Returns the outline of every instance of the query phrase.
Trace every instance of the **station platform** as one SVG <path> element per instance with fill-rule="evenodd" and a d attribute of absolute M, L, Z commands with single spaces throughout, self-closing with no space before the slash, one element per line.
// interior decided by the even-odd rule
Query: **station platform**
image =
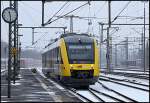
<path fill-rule="evenodd" d="M 31 70 L 26 68 L 27 69 L 20 69 L 20 79 L 16 80 L 16 82 L 14 85 L 12 80 L 11 82 L 11 98 L 8 98 L 7 95 L 7 83 L 8 83 L 6 79 L 6 75 L 1 75 L 1 102 L 83 102 L 80 99 L 71 93 L 64 89 L 61 89 L 56 86 L 50 82 L 46 79 L 41 76 L 38 72 L 33 74 Z"/>

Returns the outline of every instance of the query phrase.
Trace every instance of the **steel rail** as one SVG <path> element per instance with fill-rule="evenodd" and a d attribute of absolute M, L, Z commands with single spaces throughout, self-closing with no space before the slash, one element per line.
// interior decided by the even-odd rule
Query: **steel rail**
<path fill-rule="evenodd" d="M 124 71 L 134 71 L 139 72 L 143 72 L 143 70 L 135 69 L 129 69 L 125 70 L 125 69 L 114 68 L 113 70 L 117 70 Z M 106 69 L 105 67 L 104 69 Z M 148 71 L 147 70 L 147 72 L 148 72 Z"/>
<path fill-rule="evenodd" d="M 92 88 L 88 88 L 91 89 L 93 91 L 101 94 L 112 99 L 117 100 L 117 102 L 126 102 L 122 100 L 115 97 L 111 96 L 107 94 L 96 90 Z"/>
<path fill-rule="evenodd" d="M 117 94 L 133 102 L 139 102 L 135 100 L 120 93 L 114 90 L 109 88 L 102 83 L 98 81 L 99 84 L 103 86 L 101 87 L 103 87 L 108 90 L 111 91 L 112 91 Z"/>
<path fill-rule="evenodd" d="M 89 98 L 82 95 L 76 92 L 77 90 L 74 88 L 70 88 L 66 87 L 67 89 L 78 95 L 84 99 L 90 102 L 94 102 L 93 101 L 89 99 Z"/>
<path fill-rule="evenodd" d="M 120 79 L 109 77 L 101 75 L 101 77 L 102 77 L 114 80 L 119 81 L 128 82 L 134 84 L 136 84 L 142 86 L 148 87 L 150 86 L 145 84 L 133 82 L 127 79 Z"/>
<path fill-rule="evenodd" d="M 118 82 L 112 80 L 101 78 L 98 79 L 101 80 L 102 80 L 111 82 L 125 86 L 137 89 L 148 92 L 150 91 L 147 89 L 142 88 L 130 85 Z"/>
<path fill-rule="evenodd" d="M 143 79 L 149 80 L 149 77 L 147 76 L 142 76 L 142 74 L 136 73 L 132 73 L 118 72 L 111 72 L 110 74 L 118 75 L 122 76 L 131 77 Z M 103 73 L 108 73 L 105 71 L 100 71 Z"/>
<path fill-rule="evenodd" d="M 73 88 L 71 88 L 63 84 L 57 80 L 53 78 L 50 78 L 53 80 L 63 87 L 63 88 L 67 89 L 67 90 L 72 92 L 79 96 L 80 97 L 84 99 L 88 102 L 93 102 L 93 101 L 89 99 L 90 98 L 84 96 L 79 93 L 77 93 L 77 89 Z M 89 92 L 95 97 L 99 100 L 103 102 L 105 101 L 103 100 L 92 92 L 93 91 L 87 90 Z M 82 100 L 82 99 L 81 98 L 81 100 Z"/>
<path fill-rule="evenodd" d="M 93 91 L 89 89 L 88 91 L 93 95 L 95 96 L 93 97 L 95 97 L 99 100 L 103 102 L 105 102 L 105 101 L 94 93 L 93 92 Z"/>

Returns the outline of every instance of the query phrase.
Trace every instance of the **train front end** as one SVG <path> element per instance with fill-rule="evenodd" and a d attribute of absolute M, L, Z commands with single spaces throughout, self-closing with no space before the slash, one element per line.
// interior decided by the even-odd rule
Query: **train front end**
<path fill-rule="evenodd" d="M 95 40 L 92 38 L 88 36 L 77 35 L 75 36 L 69 36 L 64 38 L 63 46 L 61 48 L 62 54 L 64 61 L 64 68 L 62 72 L 62 81 L 67 84 L 75 86 L 88 86 L 94 84 L 98 80 L 100 68 L 99 67 L 99 55 L 98 46 Z M 64 54 L 66 55 L 63 55 Z"/>

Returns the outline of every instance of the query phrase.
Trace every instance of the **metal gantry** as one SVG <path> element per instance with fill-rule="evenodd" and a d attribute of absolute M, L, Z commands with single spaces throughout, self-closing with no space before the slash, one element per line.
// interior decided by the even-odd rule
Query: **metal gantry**
<path fill-rule="evenodd" d="M 88 4 L 90 5 L 90 1 L 89 1 L 86 3 L 74 9 L 59 17 L 53 20 L 52 19 L 51 17 L 45 24 L 44 21 L 44 5 L 46 2 L 50 2 L 47 0 L 42 0 L 42 26 L 47 26 L 45 25 L 51 24 L 51 23 L 56 21 L 63 17 L 68 16 L 66 15 L 70 14 L 75 11 L 81 8 L 82 7 L 83 7 Z M 55 15 L 55 14 L 54 13 L 54 15 Z M 72 21 L 72 20 L 71 19 L 71 21 Z"/>
<path fill-rule="evenodd" d="M 17 67 L 18 63 L 18 47 L 17 49 L 18 45 L 18 30 L 17 26 L 18 20 L 13 21 L 15 22 L 9 23 L 9 43 L 8 48 L 9 52 L 8 57 L 8 79 L 7 77 L 8 81 L 8 98 L 12 97 L 11 96 L 11 80 L 13 79 L 14 82 L 12 83 L 15 83 L 16 75 L 17 74 L 16 71 L 18 68 L 17 69 L 18 65 Z M 18 1 L 10 1 L 9 4 L 10 7 L 15 9 L 18 15 Z M 12 71 L 13 68 L 13 73 Z"/>
<path fill-rule="evenodd" d="M 22 29 L 20 28 L 24 29 L 22 28 L 27 29 L 32 29 L 32 45 L 36 44 L 35 43 L 34 41 L 34 37 L 35 31 L 33 31 L 37 28 L 45 28 L 43 29 L 50 28 L 55 29 L 59 28 L 63 29 L 64 33 L 65 33 L 67 27 L 41 27 L 35 26 L 31 27 L 33 26 L 29 27 L 31 26 L 27 27 L 19 26 L 18 29 Z"/>
<path fill-rule="evenodd" d="M 143 39 L 140 37 L 125 37 L 125 40 L 121 41 L 120 43 L 114 44 L 115 48 L 114 47 L 115 51 L 114 49 L 115 53 L 114 54 L 115 59 L 114 57 L 115 61 L 115 65 L 116 67 L 118 63 L 117 62 L 118 52 L 117 54 L 118 50 L 116 50 L 120 48 L 121 47 L 117 48 L 117 46 L 122 45 L 124 49 L 125 50 L 121 50 L 121 52 L 124 51 L 123 55 L 120 57 L 123 58 L 124 56 L 125 60 L 124 62 L 127 68 L 129 66 L 127 65 L 131 65 L 127 63 L 134 60 L 135 62 L 137 59 L 141 59 L 142 61 L 141 60 L 142 66 L 143 68 L 143 48 L 142 44 L 143 46 L 143 41 L 140 41 Z M 140 44 L 142 48 L 139 47 L 140 48 L 136 48 L 138 47 L 139 44 L 140 47 Z M 132 56 L 134 55 L 140 55 L 138 56 Z M 136 46 L 134 45 L 138 45 Z M 136 65 L 138 65 L 137 63 Z"/>
<path fill-rule="evenodd" d="M 18 52 L 17 54 L 18 50 L 18 18 L 14 23 L 14 48 L 16 51 L 16 53 L 14 55 L 14 65 L 13 63 L 14 67 L 14 70 L 13 73 L 14 71 L 13 76 L 13 83 L 15 83 L 16 76 L 18 75 Z M 14 8 L 18 13 L 18 1 L 14 1 Z"/>
<path fill-rule="evenodd" d="M 108 21 L 107 34 L 107 51 L 106 55 L 107 65 L 107 69 L 108 71 L 106 72 L 110 72 L 111 66 L 112 57 L 111 52 L 112 54 L 111 49 L 112 49 L 110 43 L 111 45 L 110 41 L 111 43 L 111 38 L 109 34 L 110 34 L 109 31 L 110 31 L 111 23 L 111 1 L 108 1 Z"/>

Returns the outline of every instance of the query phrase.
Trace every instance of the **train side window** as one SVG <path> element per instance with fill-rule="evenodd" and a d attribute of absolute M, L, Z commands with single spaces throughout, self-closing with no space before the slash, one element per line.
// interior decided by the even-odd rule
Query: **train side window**
<path fill-rule="evenodd" d="M 49 56 L 50 60 L 50 66 L 52 69 L 52 51 L 50 51 L 50 58 Z"/>
<path fill-rule="evenodd" d="M 55 56 L 55 61 L 57 65 L 59 63 L 58 52 L 58 47 L 56 47 L 55 50 L 56 55 Z"/>
<path fill-rule="evenodd" d="M 45 54 L 42 54 L 42 67 L 45 67 Z"/>
<path fill-rule="evenodd" d="M 45 67 L 47 67 L 47 51 L 45 54 Z"/>
<path fill-rule="evenodd" d="M 56 55 L 57 54 L 56 59 L 57 64 L 60 64 L 61 62 L 60 55 L 60 51 L 58 46 L 56 49 L 56 53 L 57 51 Z"/>
<path fill-rule="evenodd" d="M 46 54 L 44 54 L 44 67 L 46 67 Z"/>
<path fill-rule="evenodd" d="M 50 65 L 51 59 L 50 57 L 51 53 L 50 55 L 51 51 L 48 51 L 48 67 L 51 67 L 51 63 Z"/>
<path fill-rule="evenodd" d="M 52 58 L 51 56 L 52 60 L 52 69 L 54 66 L 53 67 L 54 62 L 54 53 L 52 49 Z"/>
<path fill-rule="evenodd" d="M 60 59 L 59 63 L 62 64 L 63 64 L 61 52 L 60 46 L 59 48 L 59 61 Z"/>
<path fill-rule="evenodd" d="M 56 56 L 57 52 L 56 54 L 56 48 L 54 48 L 54 63 L 57 64 L 56 61 Z"/>

